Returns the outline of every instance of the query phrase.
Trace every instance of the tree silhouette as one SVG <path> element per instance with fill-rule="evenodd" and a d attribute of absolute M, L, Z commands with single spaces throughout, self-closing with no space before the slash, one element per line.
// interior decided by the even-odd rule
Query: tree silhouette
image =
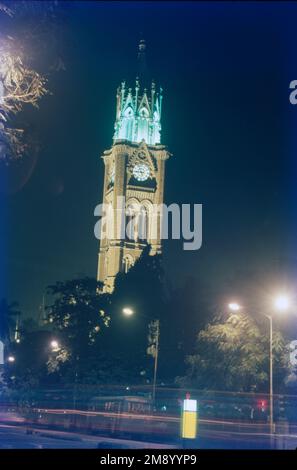
<path fill-rule="evenodd" d="M 102 284 L 92 278 L 87 277 L 80 279 L 76 279 L 68 281 L 60 282 L 48 287 L 48 292 L 54 299 L 52 305 L 46 307 L 48 324 L 51 328 L 59 343 L 59 350 L 51 356 L 49 364 L 49 370 L 53 372 L 61 369 L 61 375 L 66 379 L 71 380 L 71 375 L 78 374 L 79 380 L 83 380 L 83 376 L 86 372 L 86 366 L 98 368 L 98 361 L 94 352 L 101 336 L 102 331 L 108 327 L 110 318 L 107 312 L 110 302 L 110 295 L 99 293 L 102 289 Z"/>
<path fill-rule="evenodd" d="M 188 368 L 186 376 L 177 380 L 181 384 L 202 389 L 242 391 L 267 390 L 269 374 L 269 350 L 268 337 L 264 335 L 259 327 L 251 317 L 243 314 L 232 314 L 224 321 L 220 320 L 210 324 L 198 334 L 195 353 L 186 357 Z M 283 384 L 288 367 L 284 341 L 280 333 L 274 332 L 274 370 L 276 381 L 280 389 Z"/>
<path fill-rule="evenodd" d="M 20 311 L 18 309 L 18 303 L 14 302 L 10 304 L 7 303 L 6 299 L 2 299 L 0 303 L 0 339 L 4 342 L 8 342 L 12 341 L 15 330 L 17 317 L 20 315 Z"/>
<path fill-rule="evenodd" d="M 148 326 L 152 320 L 160 320 L 162 329 L 165 307 L 164 282 L 164 275 L 161 255 L 150 256 L 150 246 L 147 246 L 143 251 L 140 257 L 127 273 L 119 273 L 116 279 L 114 292 L 112 296 L 111 327 L 108 333 L 109 337 L 109 346 L 111 353 L 121 357 L 121 361 L 129 376 L 131 376 L 130 372 L 134 369 L 134 381 L 151 381 L 153 362 L 152 358 L 147 354 L 149 329 Z M 134 313 L 130 318 L 124 316 L 122 312 L 123 308 L 128 306 L 133 309 Z"/>

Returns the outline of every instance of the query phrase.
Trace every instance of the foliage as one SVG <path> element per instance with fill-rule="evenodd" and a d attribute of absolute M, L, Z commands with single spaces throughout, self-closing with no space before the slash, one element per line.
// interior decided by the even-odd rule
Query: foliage
<path fill-rule="evenodd" d="M 128 376 L 131 376 L 131 369 L 134 370 L 134 382 L 140 382 L 146 380 L 150 381 L 152 376 L 153 359 L 147 355 L 149 328 L 149 324 L 155 320 L 160 320 L 161 328 L 165 317 L 164 315 L 166 302 L 164 290 L 164 275 L 161 255 L 150 256 L 150 246 L 143 250 L 140 257 L 127 273 L 119 273 L 116 279 L 114 292 L 112 296 L 112 313 L 110 337 L 109 343 L 113 348 L 113 353 L 121 357 Z M 123 308 L 128 306 L 133 309 L 134 313 L 131 317 L 125 317 L 122 312 Z"/>
<path fill-rule="evenodd" d="M 165 301 L 164 294 L 164 273 L 162 265 L 162 256 L 158 255 L 150 256 L 151 247 L 148 245 L 143 251 L 140 257 L 130 269 L 127 274 L 123 273 L 119 273 L 116 278 L 115 285 L 115 289 L 113 297 L 113 304 L 119 308 L 129 305 L 133 307 L 135 312 L 149 319 L 159 319 L 162 317 L 164 310 L 163 306 Z"/>
<path fill-rule="evenodd" d="M 24 64 L 24 60 L 20 53 L 16 53 L 11 46 L 10 41 L 2 39 L 0 50 L 0 147 L 1 151 L 0 158 L 5 159 L 11 156 L 18 158 L 26 153 L 29 144 L 25 137 L 24 129 L 11 126 L 11 122 L 12 116 L 20 113 L 26 105 L 31 105 L 38 108 L 38 103 L 41 97 L 47 93 L 45 77 L 40 74 L 35 70 Z"/>
<path fill-rule="evenodd" d="M 264 335 L 253 319 L 243 314 L 232 314 L 224 321 L 216 321 L 210 324 L 198 334 L 195 353 L 185 358 L 188 368 L 186 376 L 177 380 L 182 384 L 204 389 L 213 389 L 243 391 L 260 390 L 267 389 L 269 375 L 269 346 L 268 337 Z M 273 348 L 274 354 L 274 369 L 275 385 L 280 389 L 283 383 L 287 368 L 284 342 L 281 334 L 275 331 Z"/>
<path fill-rule="evenodd" d="M 214 296 L 209 287 L 200 280 L 193 276 L 188 276 L 180 286 L 172 285 L 167 286 L 166 293 L 166 302 L 161 334 L 161 353 L 159 358 L 160 372 L 162 376 L 168 381 L 173 382 L 175 377 L 184 373 L 184 360 L 185 356 L 191 354 L 195 345 L 196 335 L 213 317 L 213 307 L 210 301 Z"/>
<path fill-rule="evenodd" d="M 48 363 L 48 368 L 50 372 L 57 372 L 65 380 L 72 375 L 72 378 L 78 374 L 82 377 L 84 370 L 83 363 L 87 363 L 92 367 L 97 367 L 96 360 L 93 353 L 97 346 L 102 332 L 109 326 L 110 318 L 107 312 L 110 302 L 110 296 L 101 292 L 102 288 L 102 284 L 91 278 L 87 277 L 63 282 L 58 282 L 48 288 L 49 294 L 53 296 L 53 304 L 47 307 L 47 320 L 59 345 L 58 352 L 53 351 Z"/>
<path fill-rule="evenodd" d="M 9 113 L 17 113 L 21 111 L 26 103 L 37 107 L 40 99 L 46 92 L 45 84 L 46 82 L 45 78 L 35 71 L 25 66 L 21 57 L 13 55 L 12 53 L 2 50 L 0 60 L 0 71 L 2 91 L 0 104 L 3 118 Z"/>
<path fill-rule="evenodd" d="M 27 139 L 23 128 L 16 128 L 9 125 L 12 115 L 20 113 L 27 104 L 37 107 L 40 99 L 43 95 L 47 93 L 45 78 L 35 71 L 25 66 L 20 56 L 16 56 L 9 52 L 3 52 L 3 45 L 0 49 L 0 151 L 0 158 L 5 160 L 12 156 L 15 158 L 20 158 L 30 150 L 30 140 Z"/>
<path fill-rule="evenodd" d="M 1 33 L 0 38 L 0 162 L 7 164 L 37 150 L 37 144 L 28 131 L 28 115 L 22 115 L 28 106 L 37 108 L 42 97 L 48 93 L 47 84 L 50 70 L 58 70 L 50 65 L 51 58 L 50 53 L 54 46 L 57 47 L 57 27 L 56 2 L 35 2 L 23 1 L 9 2 L 0 2 Z M 52 59 L 59 64 L 59 70 L 65 69 L 60 57 Z"/>
<path fill-rule="evenodd" d="M 18 304 L 15 302 L 8 304 L 6 300 L 2 299 L 0 303 L 0 339 L 4 342 L 9 342 L 12 340 L 15 329 L 17 317 L 21 314 L 18 309 Z"/>
<path fill-rule="evenodd" d="M 51 332 L 39 329 L 27 331 L 23 329 L 23 333 L 20 344 L 11 344 L 9 349 L 10 353 L 14 355 L 16 359 L 14 363 L 6 363 L 5 368 L 4 375 L 6 382 L 11 389 L 20 390 L 24 392 L 37 387 L 42 383 L 45 383 L 47 378 L 47 372 L 46 363 L 50 350 L 49 346 L 52 335 Z"/>

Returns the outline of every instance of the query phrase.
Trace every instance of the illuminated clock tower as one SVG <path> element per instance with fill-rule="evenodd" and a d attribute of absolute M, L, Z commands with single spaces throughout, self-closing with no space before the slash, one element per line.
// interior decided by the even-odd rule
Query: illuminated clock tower
<path fill-rule="evenodd" d="M 142 39 L 139 44 L 138 57 L 140 70 L 133 89 L 127 87 L 124 81 L 117 91 L 115 130 L 112 147 L 104 152 L 103 157 L 105 170 L 104 177 L 103 202 L 111 207 L 114 220 L 115 228 L 125 222 L 124 235 L 120 236 L 116 229 L 107 236 L 101 232 L 97 280 L 104 282 L 105 290 L 109 292 L 113 290 L 115 277 L 120 272 L 127 272 L 139 257 L 146 246 L 151 245 L 150 255 L 161 253 L 160 227 L 161 223 L 161 212 L 156 213 L 153 208 L 163 204 L 164 183 L 165 175 L 165 162 L 170 155 L 165 146 L 161 144 L 162 89 L 156 87 L 155 82 L 150 82 L 148 89 L 144 87 L 144 77 L 145 43 Z M 125 218 L 120 218 L 119 201 L 124 201 Z"/>

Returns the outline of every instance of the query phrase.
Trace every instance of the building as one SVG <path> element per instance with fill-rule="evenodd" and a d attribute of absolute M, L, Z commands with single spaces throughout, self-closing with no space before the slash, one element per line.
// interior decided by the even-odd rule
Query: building
<path fill-rule="evenodd" d="M 98 268 L 98 280 L 104 282 L 105 290 L 110 292 L 113 290 L 115 277 L 120 272 L 127 272 L 139 257 L 146 246 L 150 245 L 150 255 L 161 253 L 161 240 L 160 236 L 161 218 L 161 212 L 154 212 L 154 206 L 163 204 L 165 172 L 165 163 L 170 155 L 165 146 L 161 144 L 162 89 L 157 87 L 153 81 L 149 82 L 149 87 L 145 89 L 145 43 L 142 39 L 139 45 L 138 54 L 139 72 L 133 89 L 127 87 L 124 81 L 117 91 L 115 130 L 112 147 L 102 155 L 105 167 L 103 197 L 103 202 L 111 209 L 106 218 L 106 223 L 102 223 L 100 241 L 100 246 Z M 114 225 L 109 223 L 112 216 Z"/>

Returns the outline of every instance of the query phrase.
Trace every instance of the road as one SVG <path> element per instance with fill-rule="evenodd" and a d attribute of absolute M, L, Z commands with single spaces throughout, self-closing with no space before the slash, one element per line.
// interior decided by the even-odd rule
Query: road
<path fill-rule="evenodd" d="M 129 449 L 146 448 L 169 448 L 174 446 L 164 446 L 159 444 L 125 440 L 107 438 L 103 437 L 91 436 L 75 433 L 69 433 L 60 431 L 44 430 L 29 428 L 25 426 L 19 426 L 0 424 L 0 449 L 75 449 L 110 448 L 125 448 Z"/>
<path fill-rule="evenodd" d="M 96 436 L 52 430 L 43 430 L 36 428 L 29 428 L 24 425 L 20 425 L 0 424 L 0 449 L 81 449 L 114 448 L 140 449 L 149 448 L 173 448 L 176 446 L 170 445 L 162 445 L 159 443 L 148 443 L 140 441 L 125 440 Z M 231 432 L 214 432 L 199 437 L 195 447 L 209 449 L 213 448 L 230 449 L 266 449 L 270 448 L 270 439 L 269 435 L 257 434 L 244 435 Z M 280 449 L 295 449 L 297 446 L 297 435 L 277 436 L 276 434 L 273 447 Z"/>
<path fill-rule="evenodd" d="M 69 439 L 67 440 L 65 435 L 63 439 L 61 439 L 38 434 L 27 434 L 25 428 L 21 428 L 10 426 L 0 425 L 0 449 L 39 449 L 46 448 L 44 449 L 55 448 L 57 449 L 62 448 L 95 448 L 97 444 L 88 442 Z"/>
<path fill-rule="evenodd" d="M 0 449 L 36 449 L 41 448 L 48 449 L 53 448 L 58 449 L 67 448 L 65 449 L 121 448 L 139 449 L 148 448 L 175 448 L 186 445 L 176 440 L 174 445 L 106 437 L 81 433 L 77 430 L 73 432 L 40 427 L 33 425 L 26 424 L 24 419 L 15 412 L 3 412 L 0 416 Z M 243 423 L 239 424 L 231 421 L 213 420 L 203 420 L 199 421 L 198 440 L 189 444 L 202 449 L 267 449 L 271 448 L 282 449 L 297 449 L 297 426 L 293 426 L 289 433 L 287 428 L 278 426 L 272 440 L 268 431 L 269 427 L 255 424 Z"/>

